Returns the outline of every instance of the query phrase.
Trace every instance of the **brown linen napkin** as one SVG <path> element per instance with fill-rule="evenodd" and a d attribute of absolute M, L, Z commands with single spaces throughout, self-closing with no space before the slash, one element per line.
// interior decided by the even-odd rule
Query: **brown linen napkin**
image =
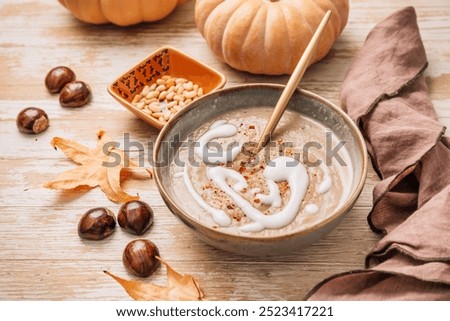
<path fill-rule="evenodd" d="M 386 234 L 375 246 L 366 258 L 366 270 L 353 271 L 333 276 L 319 283 L 307 296 L 307 300 L 450 300 L 450 139 L 443 137 L 446 128 L 439 124 L 428 95 L 423 73 L 428 63 L 418 27 L 414 8 L 408 7 L 394 13 L 376 26 L 369 34 L 363 48 L 347 73 L 342 86 L 341 97 L 344 108 L 357 124 L 364 135 L 374 168 L 382 179 L 373 191 L 374 205 L 368 217 L 369 224 L 375 232 Z"/>

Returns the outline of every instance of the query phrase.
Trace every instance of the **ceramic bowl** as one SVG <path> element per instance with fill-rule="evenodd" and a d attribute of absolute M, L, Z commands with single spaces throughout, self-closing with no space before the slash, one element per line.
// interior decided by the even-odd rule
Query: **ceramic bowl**
<path fill-rule="evenodd" d="M 179 78 L 185 78 L 197 84 L 203 88 L 204 95 L 224 86 L 226 79 L 224 75 L 194 58 L 189 56 L 178 50 L 172 47 L 162 47 L 151 54 L 146 58 L 120 76 L 107 87 L 108 91 L 117 101 L 134 114 L 155 128 L 160 129 L 166 124 L 147 114 L 132 104 L 132 101 L 135 95 L 139 94 L 145 85 L 150 85 L 163 76 L 168 75 Z M 184 108 L 189 106 L 188 104 Z"/>
<path fill-rule="evenodd" d="M 171 212 L 190 228 L 201 240 L 217 248 L 236 253 L 253 256 L 258 255 L 275 255 L 297 250 L 319 239 L 336 227 L 350 210 L 356 201 L 363 187 L 366 178 L 367 168 L 367 153 L 363 137 L 354 123 L 343 111 L 322 97 L 304 90 L 297 90 L 290 101 L 287 109 L 314 119 L 332 131 L 340 139 L 346 141 L 346 148 L 350 157 L 353 175 L 350 185 L 348 196 L 334 212 L 328 213 L 324 219 L 305 229 L 278 235 L 265 237 L 255 236 L 251 233 L 238 235 L 207 225 L 193 216 L 191 208 L 187 205 L 195 201 L 186 196 L 180 197 L 174 187 L 170 166 L 178 152 L 177 147 L 172 148 L 169 142 L 173 142 L 177 135 L 182 142 L 199 127 L 233 110 L 238 109 L 244 110 L 249 107 L 262 106 L 274 106 L 279 98 L 284 87 L 279 85 L 265 84 L 250 84 L 223 89 L 207 95 L 192 103 L 189 109 L 182 110 L 161 131 L 156 142 L 153 156 L 155 164 L 154 173 L 158 188 L 164 200 Z M 201 208 L 195 212 L 202 212 Z"/>

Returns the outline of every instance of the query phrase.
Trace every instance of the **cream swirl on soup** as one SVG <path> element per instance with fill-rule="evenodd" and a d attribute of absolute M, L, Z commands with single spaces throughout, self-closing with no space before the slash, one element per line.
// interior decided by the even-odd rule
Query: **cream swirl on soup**
<path fill-rule="evenodd" d="M 351 180 L 350 162 L 347 152 L 343 149 L 341 155 L 346 162 L 345 166 L 333 161 L 326 165 L 326 148 L 317 148 L 325 143 L 326 128 L 312 119 L 301 116 L 301 121 L 289 122 L 289 110 L 280 123 L 275 134 L 276 140 L 254 157 L 240 151 L 246 142 L 257 140 L 265 125 L 267 118 L 265 114 L 270 114 L 271 107 L 232 112 L 223 118 L 212 122 L 195 131 L 194 136 L 197 143 L 194 149 L 196 164 L 191 164 L 188 160 L 188 149 L 179 149 L 180 157 L 185 163 L 184 168 L 180 169 L 172 163 L 173 183 L 184 197 L 188 197 L 203 210 L 193 217 L 208 222 L 206 215 L 210 217 L 212 225 L 222 229 L 233 230 L 237 233 L 255 233 L 272 234 L 281 229 L 299 229 L 340 206 L 350 192 L 342 180 Z M 311 141 L 317 142 L 308 152 L 304 147 Z M 196 207 L 185 200 L 187 207 Z M 335 145 L 338 139 L 333 137 Z M 209 146 L 212 141 L 214 146 Z"/>

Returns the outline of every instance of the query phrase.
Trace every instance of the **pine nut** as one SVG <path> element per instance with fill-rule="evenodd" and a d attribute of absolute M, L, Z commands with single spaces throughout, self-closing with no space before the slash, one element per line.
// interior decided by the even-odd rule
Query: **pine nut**
<path fill-rule="evenodd" d="M 150 91 L 150 87 L 146 85 L 142 90 L 141 93 L 142 96 L 146 96 Z"/>
<path fill-rule="evenodd" d="M 184 101 L 185 97 L 181 95 L 175 95 L 173 98 L 174 100 L 179 101 Z"/>
<path fill-rule="evenodd" d="M 159 92 L 161 92 L 165 90 L 165 85 L 159 85 L 155 90 Z"/>
<path fill-rule="evenodd" d="M 158 99 L 157 98 L 154 98 L 150 99 L 145 99 L 145 103 L 148 105 L 154 102 L 158 102 Z"/>
<path fill-rule="evenodd" d="M 172 101 L 175 95 L 175 92 L 171 91 L 173 92 L 169 92 L 166 97 L 167 102 L 168 101 Z"/>
<path fill-rule="evenodd" d="M 167 106 L 169 108 L 171 108 L 175 106 L 175 104 L 176 106 L 178 102 L 176 101 L 172 101 L 168 103 Z"/>
<path fill-rule="evenodd" d="M 171 111 L 167 110 L 163 115 L 163 116 L 165 120 L 169 120 L 171 113 Z"/>
<path fill-rule="evenodd" d="M 148 105 L 148 108 L 153 112 L 161 112 L 161 107 L 159 103 L 150 103 L 152 104 Z"/>
<path fill-rule="evenodd" d="M 196 95 L 197 97 L 197 92 L 193 90 L 194 91 L 187 91 L 187 90 L 183 92 L 183 96 L 188 99 L 191 99 L 195 97 Z"/>
<path fill-rule="evenodd" d="M 137 108 L 142 109 L 145 107 L 145 103 L 146 102 L 142 101 L 136 104 L 136 106 Z"/>
<path fill-rule="evenodd" d="M 193 84 L 190 80 L 188 83 L 183 84 L 184 89 L 190 91 L 193 89 Z"/>
<path fill-rule="evenodd" d="M 166 99 L 167 93 L 167 91 L 162 91 L 158 97 L 158 100 L 162 101 L 162 100 Z"/>
<path fill-rule="evenodd" d="M 135 95 L 132 101 L 132 104 L 139 102 L 142 97 L 140 94 L 136 94 L 138 95 Z"/>
<path fill-rule="evenodd" d="M 149 99 L 156 98 L 158 96 L 158 92 L 156 91 L 152 91 L 148 93 L 145 97 L 145 98 Z"/>
<path fill-rule="evenodd" d="M 133 97 L 132 105 L 136 108 L 165 124 L 169 119 L 173 118 L 175 114 L 188 104 L 197 99 L 204 94 L 203 88 L 194 82 L 184 78 L 179 78 L 168 75 L 164 75 L 153 83 L 145 86 L 140 92 Z"/>
<path fill-rule="evenodd" d="M 166 89 L 167 89 L 175 85 L 175 81 L 172 79 L 170 79 L 170 81 L 169 79 L 165 85 Z"/>

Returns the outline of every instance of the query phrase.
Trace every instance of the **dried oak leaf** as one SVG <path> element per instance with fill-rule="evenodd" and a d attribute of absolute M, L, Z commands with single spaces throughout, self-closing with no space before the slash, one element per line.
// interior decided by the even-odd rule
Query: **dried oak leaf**
<path fill-rule="evenodd" d="M 140 168 L 132 161 L 128 157 L 123 150 L 116 148 L 119 144 L 115 142 L 102 130 L 97 133 L 98 140 L 97 146 L 91 150 L 75 141 L 58 137 L 54 137 L 51 141 L 51 145 L 56 149 L 59 149 L 69 158 L 79 165 L 79 166 L 71 170 L 59 174 L 55 180 L 45 183 L 44 187 L 51 189 L 61 189 L 68 190 L 86 186 L 92 188 L 99 186 L 110 200 L 116 202 L 125 202 L 139 199 L 139 196 L 132 196 L 123 191 L 120 185 L 121 180 L 131 173 L 133 169 L 140 170 Z M 149 170 L 145 170 L 151 177 L 153 173 Z"/>
<path fill-rule="evenodd" d="M 108 275 L 118 282 L 133 299 L 141 301 L 188 301 L 201 300 L 204 296 L 204 294 L 197 279 L 190 275 L 184 275 L 177 272 L 166 262 L 158 257 L 157 258 L 167 268 L 167 285 L 165 286 L 156 285 L 148 282 L 144 282 L 137 280 L 126 280 L 114 275 L 107 271 L 103 271 Z"/>

